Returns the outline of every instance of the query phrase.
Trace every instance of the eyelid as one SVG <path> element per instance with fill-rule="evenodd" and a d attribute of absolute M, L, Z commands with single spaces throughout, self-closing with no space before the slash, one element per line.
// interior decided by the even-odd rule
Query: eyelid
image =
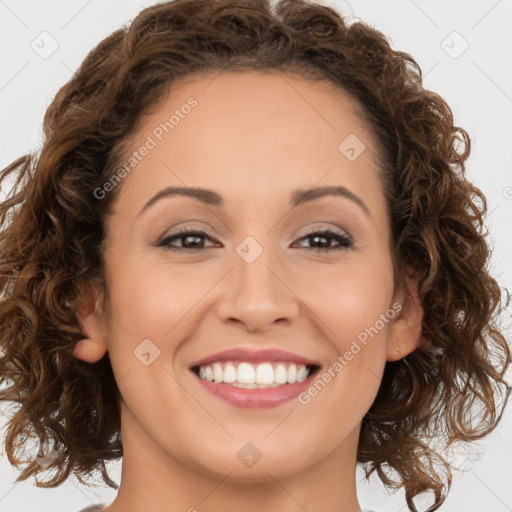
<path fill-rule="evenodd" d="M 304 229 L 303 227 L 304 233 L 297 235 L 301 238 L 309 235 L 313 233 L 325 231 L 331 231 L 336 233 L 342 236 L 344 236 L 353 241 L 353 237 L 349 232 L 339 226 L 327 225 L 321 222 L 317 222 L 312 224 L 308 224 Z"/>
<path fill-rule="evenodd" d="M 340 235 L 345 236 L 353 243 L 353 237 L 348 231 L 338 226 L 329 225 L 326 227 L 325 223 L 317 222 L 316 223 L 310 224 L 303 228 L 304 232 L 295 236 L 300 238 L 307 236 L 318 231 L 333 231 Z M 159 238 L 159 240 L 173 236 L 184 231 L 202 231 L 214 240 L 216 237 L 210 229 L 203 226 L 201 227 L 194 226 L 189 223 L 182 225 L 178 224 L 179 228 L 176 228 L 176 225 L 165 231 Z"/>
<path fill-rule="evenodd" d="M 189 223 L 183 225 L 178 223 L 178 224 L 174 225 L 170 228 L 166 229 L 162 235 L 157 239 L 161 240 L 170 236 L 173 236 L 184 231 L 192 231 L 196 232 L 201 231 L 203 232 L 212 238 L 215 238 L 213 231 L 203 225 L 199 227 L 200 226 L 193 225 Z"/>

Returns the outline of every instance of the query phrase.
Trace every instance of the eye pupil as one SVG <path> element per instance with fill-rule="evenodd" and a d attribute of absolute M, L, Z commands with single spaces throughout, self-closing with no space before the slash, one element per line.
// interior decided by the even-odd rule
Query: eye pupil
<path fill-rule="evenodd" d="M 201 245 L 201 241 L 202 237 L 201 236 L 193 235 L 187 235 L 183 237 L 182 236 L 183 246 L 186 247 L 196 247 L 197 245 Z M 188 239 L 194 239 L 194 242 L 191 244 L 184 242 Z"/>
<path fill-rule="evenodd" d="M 322 240 L 326 241 L 329 237 L 325 235 L 313 235 L 312 238 L 313 239 L 315 244 L 316 244 L 319 239 Z M 329 241 L 325 242 L 327 243 L 320 243 L 321 247 L 328 247 L 329 245 Z"/>

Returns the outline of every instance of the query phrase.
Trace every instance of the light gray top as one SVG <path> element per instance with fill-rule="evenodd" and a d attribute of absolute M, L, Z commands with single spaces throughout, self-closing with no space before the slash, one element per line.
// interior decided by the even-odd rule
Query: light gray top
<path fill-rule="evenodd" d="M 103 507 L 107 506 L 104 504 L 99 504 L 97 505 L 88 507 L 78 512 L 101 512 Z M 363 512 L 379 512 L 374 509 L 363 509 Z"/>

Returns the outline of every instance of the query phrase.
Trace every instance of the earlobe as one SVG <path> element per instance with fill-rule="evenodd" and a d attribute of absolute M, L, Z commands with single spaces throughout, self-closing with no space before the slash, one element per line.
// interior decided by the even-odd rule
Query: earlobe
<path fill-rule="evenodd" d="M 386 341 L 386 360 L 391 361 L 396 361 L 408 355 L 422 345 L 423 341 L 421 334 L 422 330 L 422 321 L 424 313 L 418 294 L 419 281 L 415 275 L 412 268 L 408 267 L 408 274 L 406 278 L 408 289 L 399 291 L 397 295 L 396 300 L 401 304 L 401 308 L 397 316 L 393 319 L 388 331 L 388 335 Z"/>
<path fill-rule="evenodd" d="M 76 317 L 81 326 L 82 331 L 87 337 L 77 342 L 73 351 L 73 355 L 78 358 L 91 363 L 96 362 L 102 358 L 108 349 L 104 339 L 104 334 L 102 328 L 102 319 L 103 289 L 102 284 L 96 281 L 91 281 L 81 287 L 80 292 L 77 298 L 75 312 Z"/>
<path fill-rule="evenodd" d="M 89 338 L 90 339 L 82 339 L 77 342 L 73 351 L 73 355 L 79 359 L 83 360 L 87 362 L 92 363 L 99 361 L 105 354 L 107 350 L 106 347 L 95 342 Z"/>

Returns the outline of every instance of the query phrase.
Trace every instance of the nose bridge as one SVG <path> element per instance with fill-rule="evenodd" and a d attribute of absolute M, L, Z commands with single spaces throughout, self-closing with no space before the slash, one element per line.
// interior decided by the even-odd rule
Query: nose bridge
<path fill-rule="evenodd" d="M 292 320 L 298 313 L 298 309 L 294 295 L 285 284 L 287 278 L 279 275 L 282 265 L 278 264 L 278 256 L 273 249 L 267 236 L 265 246 L 253 237 L 249 236 L 236 246 L 233 256 L 233 266 L 220 306 L 219 311 L 223 320 L 237 320 L 246 325 L 249 330 L 260 330 L 270 326 L 277 321 Z"/>

